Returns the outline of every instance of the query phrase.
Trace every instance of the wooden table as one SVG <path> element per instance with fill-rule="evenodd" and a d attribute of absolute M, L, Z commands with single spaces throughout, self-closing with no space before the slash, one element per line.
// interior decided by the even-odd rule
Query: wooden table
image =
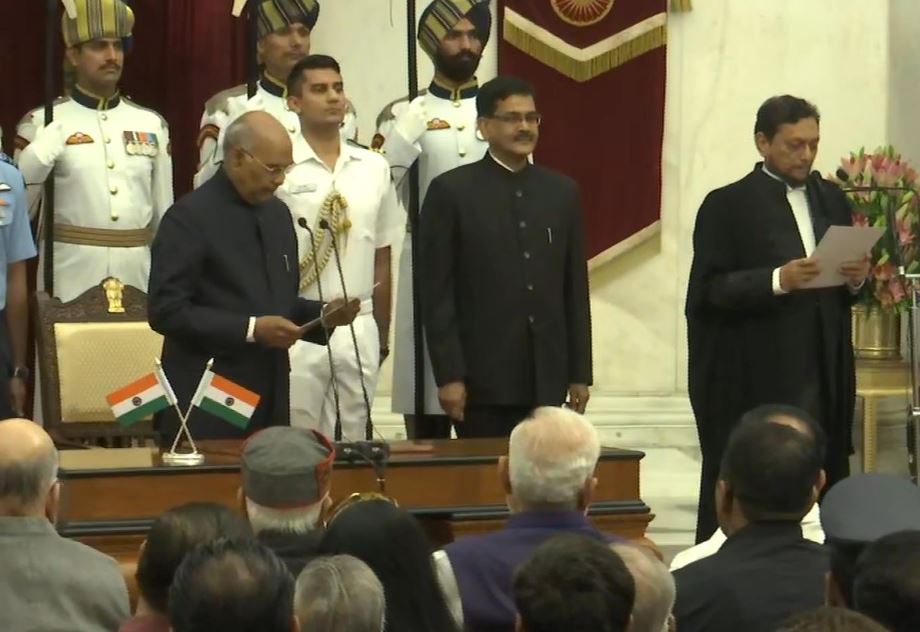
<path fill-rule="evenodd" d="M 878 448 L 878 430 L 877 407 L 879 398 L 898 396 L 909 397 L 911 392 L 909 365 L 903 360 L 884 360 L 856 359 L 856 393 L 862 400 L 862 465 L 865 472 L 876 471 Z"/>
<path fill-rule="evenodd" d="M 157 456 L 152 467 L 113 469 L 62 469 L 59 474 L 61 493 L 58 528 L 62 535 L 78 539 L 122 561 L 133 559 L 152 520 L 174 506 L 195 501 L 211 501 L 239 508 L 239 442 L 201 442 L 200 447 L 207 457 L 204 465 L 186 468 L 165 466 Z M 499 530 L 509 514 L 497 474 L 498 457 L 507 453 L 507 440 L 479 439 L 475 440 L 445 440 L 420 443 L 395 441 L 386 471 L 386 492 L 422 521 L 437 546 L 463 535 Z M 598 484 L 589 516 L 601 530 L 632 539 L 643 538 L 648 524 L 654 517 L 639 495 L 639 465 L 644 453 L 605 447 L 597 467 Z M 333 470 L 332 489 L 334 498 L 342 498 L 356 491 L 374 491 L 378 488 L 373 470 L 364 463 L 336 463 Z"/>

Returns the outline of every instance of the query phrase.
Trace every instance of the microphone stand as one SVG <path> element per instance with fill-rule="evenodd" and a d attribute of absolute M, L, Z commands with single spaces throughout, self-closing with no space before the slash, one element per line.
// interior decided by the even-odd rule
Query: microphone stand
<path fill-rule="evenodd" d="M 326 349 L 328 362 L 330 369 L 330 375 L 333 392 L 336 419 L 334 429 L 334 441 L 341 441 L 342 437 L 342 426 L 339 393 L 336 372 L 333 360 L 331 348 L 331 336 L 327 333 Z M 297 224 L 307 232 L 309 236 L 311 251 L 313 258 L 314 267 L 316 268 L 316 276 L 317 294 L 320 302 L 324 303 L 323 293 L 321 283 L 320 275 L 321 271 L 318 268 L 318 263 L 314 232 L 309 226 L 305 218 L 302 217 L 297 219 Z"/>

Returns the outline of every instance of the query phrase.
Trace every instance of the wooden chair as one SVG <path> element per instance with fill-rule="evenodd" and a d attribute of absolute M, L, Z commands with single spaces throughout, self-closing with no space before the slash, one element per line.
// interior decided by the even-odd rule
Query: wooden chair
<path fill-rule="evenodd" d="M 147 321 L 146 294 L 137 288 L 124 285 L 116 278 L 110 278 L 66 304 L 42 291 L 36 294 L 34 308 L 43 423 L 54 439 L 84 444 L 98 444 L 112 447 L 127 445 L 154 437 L 151 419 L 143 420 L 126 428 L 116 422 L 104 396 L 152 371 L 162 349 L 162 337 L 149 328 Z"/>

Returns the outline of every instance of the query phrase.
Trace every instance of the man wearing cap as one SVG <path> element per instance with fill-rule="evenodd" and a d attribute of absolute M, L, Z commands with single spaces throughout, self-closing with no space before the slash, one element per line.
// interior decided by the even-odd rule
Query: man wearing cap
<path fill-rule="evenodd" d="M 340 67 L 334 58 L 325 55 L 310 55 L 296 64 L 288 82 L 290 108 L 300 116 L 299 133 L 293 140 L 293 167 L 277 194 L 290 208 L 295 224 L 304 221 L 313 232 L 297 227 L 300 273 L 300 296 L 313 300 L 347 295 L 361 300 L 361 311 L 349 330 L 342 328 L 331 337 L 327 347 L 300 340 L 291 348 L 291 424 L 314 428 L 332 437 L 337 411 L 341 417 L 345 438 L 362 439 L 367 419 L 367 408 L 375 392 L 382 350 L 388 338 L 391 306 L 391 246 L 401 240 L 406 222 L 389 175 L 389 166 L 381 156 L 350 141 L 343 141 L 338 132 L 347 103 Z M 335 238 L 341 258 L 341 278 L 333 250 Z M 324 220 L 330 229 L 321 227 Z"/>
<path fill-rule="evenodd" d="M 66 303 L 111 275 L 146 292 L 150 267 L 150 244 L 160 218 L 173 201 L 172 172 L 167 122 L 158 114 L 126 99 L 118 90 L 124 62 L 123 39 L 130 36 L 134 22 L 133 11 L 121 0 L 76 0 L 76 19 L 63 14 L 62 25 L 67 60 L 75 68 L 76 82 L 70 98 L 59 99 L 54 106 L 53 122 L 46 127 L 40 108 L 27 114 L 17 128 L 18 163 L 27 185 L 38 187 L 54 172 L 54 217 L 43 217 L 45 241 L 53 244 L 54 288 L 45 288 Z"/>
<path fill-rule="evenodd" d="M 258 42 L 258 56 L 262 69 L 255 94 L 249 99 L 245 83 L 217 93 L 207 101 L 202 115 L 198 139 L 199 167 L 194 179 L 194 186 L 198 187 L 215 173 L 218 165 L 223 158 L 221 131 L 237 116 L 245 111 L 259 110 L 269 112 L 283 124 L 293 139 L 300 131 L 297 114 L 288 109 L 286 84 L 288 76 L 295 64 L 310 53 L 311 33 L 318 19 L 320 8 L 318 0 L 258 0 L 256 11 Z M 357 122 L 355 110 L 349 101 L 345 116 L 339 127 L 343 138 L 355 140 L 357 136 Z"/>
<path fill-rule="evenodd" d="M 326 437 L 315 431 L 302 428 L 272 427 L 253 435 L 245 444 L 241 460 L 242 486 L 239 493 L 243 508 L 259 541 L 271 549 L 286 565 L 295 578 L 315 554 L 322 534 L 322 518 L 330 503 L 331 472 L 335 458 L 334 448 Z"/>
<path fill-rule="evenodd" d="M 378 117 L 378 129 L 371 146 L 385 155 L 403 200 L 407 199 L 407 171 L 416 160 L 419 164 L 419 190 L 415 192 L 421 205 L 431 181 L 439 175 L 461 165 L 477 161 L 485 154 L 487 143 L 477 131 L 475 101 L 479 86 L 475 75 L 492 27 L 488 0 L 434 0 L 421 15 L 418 36 L 419 44 L 434 63 L 435 75 L 426 92 L 410 102 L 404 98 L 387 106 Z M 441 407 L 427 349 L 424 354 L 425 403 L 422 411 L 415 409 L 415 355 L 411 242 L 405 239 L 399 264 L 399 282 L 397 299 L 394 362 L 393 410 L 406 415 L 407 434 L 416 438 L 446 438 L 450 436 L 450 421 Z"/>
<path fill-rule="evenodd" d="M 857 561 L 868 545 L 883 537 L 903 530 L 920 529 L 920 489 L 904 478 L 878 473 L 859 473 L 841 480 L 828 491 L 822 503 L 821 521 L 826 537 L 825 543 L 830 552 L 830 571 L 827 578 L 827 601 L 829 605 L 852 608 L 854 604 L 853 595 L 853 584 Z"/>

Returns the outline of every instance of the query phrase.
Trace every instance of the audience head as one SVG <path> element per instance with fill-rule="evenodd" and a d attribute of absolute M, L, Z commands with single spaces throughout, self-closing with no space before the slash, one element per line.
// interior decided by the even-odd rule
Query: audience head
<path fill-rule="evenodd" d="M 535 103 L 535 92 L 533 86 L 526 81 L 512 76 L 499 76 L 482 85 L 476 98 L 478 129 L 498 158 L 504 160 L 516 160 L 525 159 L 533 153 L 537 144 L 541 119 Z"/>
<path fill-rule="evenodd" d="M 26 419 L 14 418 L 0 421 L 0 516 L 35 517 L 43 516 L 54 522 L 56 518 L 59 492 L 59 485 L 57 481 L 58 453 L 50 437 L 40 425 Z"/>
<path fill-rule="evenodd" d="M 624 563 L 633 578 L 635 589 L 635 598 L 632 610 L 632 623 L 631 632 L 667 632 L 676 596 L 675 582 L 667 567 L 646 548 L 632 544 L 620 542 L 610 546 Z"/>
<path fill-rule="evenodd" d="M 173 632 L 291 632 L 295 627 L 293 612 L 294 582 L 284 564 L 267 548 L 253 540 L 235 540 L 221 538 L 203 545 L 188 554 L 177 570 L 169 594 L 169 613 Z"/>
<path fill-rule="evenodd" d="M 248 203 L 254 205 L 269 201 L 282 183 L 293 164 L 292 144 L 288 132 L 274 116 L 262 111 L 251 111 L 243 114 L 230 123 L 225 132 L 223 165 L 226 173 L 240 197 Z"/>
<path fill-rule="evenodd" d="M 850 610 L 834 607 L 823 607 L 817 609 L 792 616 L 778 628 L 776 632 L 887 632 L 882 626 L 865 616 Z"/>
<path fill-rule="evenodd" d="M 853 607 L 853 579 L 858 558 L 868 544 L 890 534 L 906 530 L 920 529 L 920 490 L 908 480 L 890 475 L 874 473 L 863 473 L 853 475 L 836 483 L 827 493 L 822 501 L 821 522 L 826 537 L 825 544 L 830 549 L 830 570 L 827 577 L 827 602 L 832 605 L 844 607 Z"/>
<path fill-rule="evenodd" d="M 820 116 L 816 107 L 806 100 L 788 95 L 773 97 L 764 102 L 758 109 L 754 130 L 757 149 L 764 159 L 765 164 L 773 173 L 791 184 L 799 185 L 805 182 L 809 176 L 817 153 L 820 136 L 819 131 Z"/>
<path fill-rule="evenodd" d="M 920 529 L 890 534 L 868 545 L 857 562 L 853 591 L 856 610 L 881 624 L 892 632 L 915 632 L 920 629 Z"/>
<path fill-rule="evenodd" d="M 252 536 L 252 531 L 244 518 L 225 506 L 214 503 L 196 502 L 173 508 L 156 519 L 150 529 L 141 550 L 137 565 L 136 577 L 139 590 L 146 604 L 156 612 L 164 614 L 168 612 L 169 589 L 177 569 L 187 554 L 202 545 L 219 538 L 244 539 Z"/>
<path fill-rule="evenodd" d="M 349 554 L 365 562 L 379 579 L 384 588 L 386 603 L 386 628 L 392 632 L 405 632 L 453 629 L 454 625 L 436 577 L 431 557 L 430 545 L 424 532 L 416 519 L 386 499 L 368 499 L 355 502 L 335 513 L 328 523 L 318 551 L 322 555 Z"/>
<path fill-rule="evenodd" d="M 336 555 L 313 560 L 303 570 L 296 581 L 295 600 L 295 613 L 300 626 L 300 632 L 382 632 L 385 624 L 386 606 L 383 587 L 375 574 L 364 562 L 350 555 Z"/>
<path fill-rule="evenodd" d="M 283 426 L 270 427 L 255 434 L 245 443 L 241 459 L 242 494 L 245 510 L 253 529 L 257 533 L 267 530 L 297 533 L 306 533 L 316 529 L 329 502 L 332 469 L 335 456 L 334 448 L 326 437 L 313 430 Z"/>
<path fill-rule="evenodd" d="M 723 457 L 716 492 L 717 515 L 723 531 L 729 535 L 752 523 L 768 521 L 800 522 L 816 502 L 825 482 L 823 467 L 826 439 L 823 431 L 803 410 L 783 405 L 769 405 L 756 408 L 745 414 L 730 434 Z"/>
<path fill-rule="evenodd" d="M 600 445 L 596 429 L 581 415 L 567 408 L 544 407 L 536 410 L 533 415 L 516 426 L 510 436 L 508 456 L 499 459 L 499 472 L 508 496 L 509 507 L 516 512 L 532 510 L 587 510 L 596 484 L 594 473 L 600 453 Z"/>
<path fill-rule="evenodd" d="M 634 581 L 624 562 L 608 545 L 580 535 L 564 534 L 552 538 L 537 548 L 528 561 L 518 569 L 513 582 L 513 595 L 519 617 L 518 626 L 519 632 L 624 632 L 631 629 L 630 623 L 635 597 Z"/>

